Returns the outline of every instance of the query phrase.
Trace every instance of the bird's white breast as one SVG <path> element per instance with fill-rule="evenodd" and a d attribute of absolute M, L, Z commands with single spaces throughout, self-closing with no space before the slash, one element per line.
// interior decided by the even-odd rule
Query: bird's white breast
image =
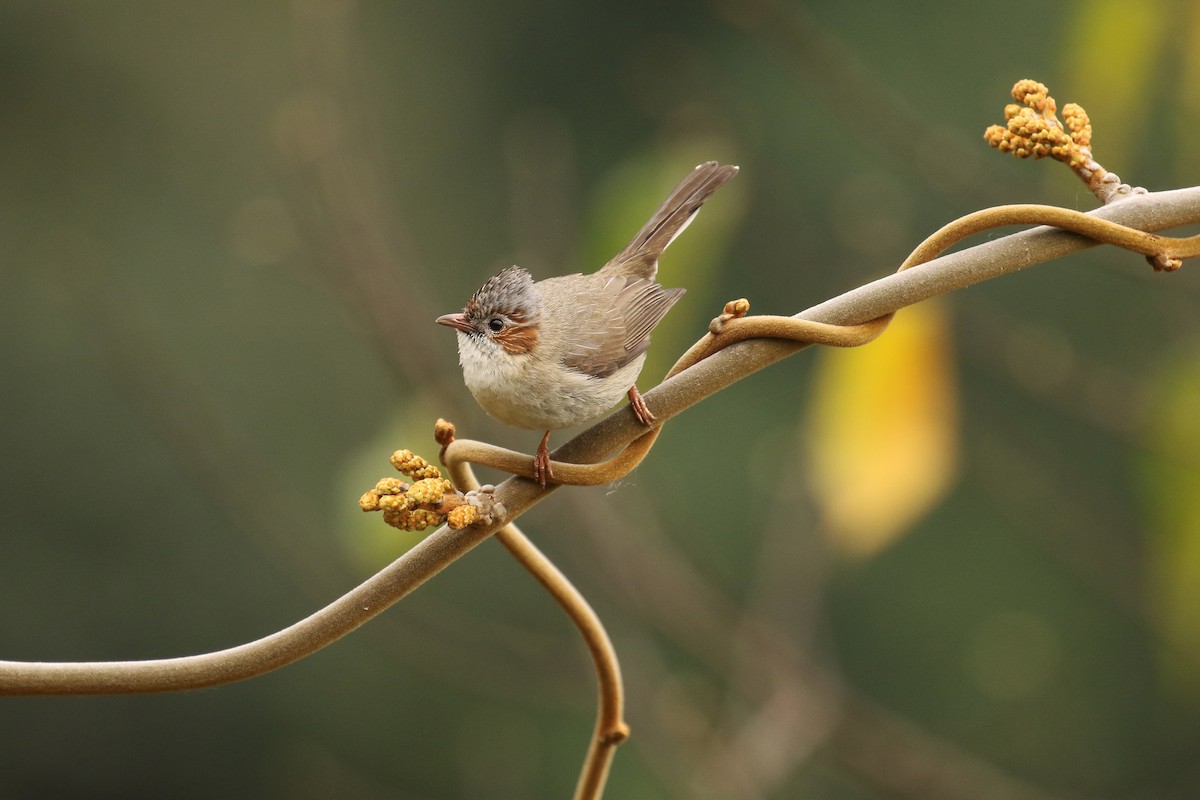
<path fill-rule="evenodd" d="M 644 353 L 606 378 L 595 378 L 565 367 L 555 358 L 539 353 L 546 341 L 541 341 L 533 353 L 514 355 L 487 341 L 482 341 L 459 331 L 458 342 L 465 383 L 478 403 L 492 416 L 509 425 L 536 430 L 553 430 L 580 424 L 601 415 L 617 404 L 635 382 L 645 360 Z"/>

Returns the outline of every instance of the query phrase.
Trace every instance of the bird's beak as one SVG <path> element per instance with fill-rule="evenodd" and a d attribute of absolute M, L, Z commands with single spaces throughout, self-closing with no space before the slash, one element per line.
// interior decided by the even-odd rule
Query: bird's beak
<path fill-rule="evenodd" d="M 472 330 L 465 314 L 461 313 L 448 314 L 438 317 L 435 322 L 464 332 L 468 332 Z"/>

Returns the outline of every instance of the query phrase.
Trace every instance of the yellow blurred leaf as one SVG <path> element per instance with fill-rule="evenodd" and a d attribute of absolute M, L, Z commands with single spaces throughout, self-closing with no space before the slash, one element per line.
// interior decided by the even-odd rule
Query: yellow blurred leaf
<path fill-rule="evenodd" d="M 1148 586 L 1155 592 L 1154 611 L 1161 632 L 1173 653 L 1184 658 L 1168 660 L 1168 669 L 1177 686 L 1200 698 L 1200 685 L 1195 676 L 1195 664 L 1200 662 L 1200 491 L 1200 414 L 1200 352 L 1167 365 L 1153 389 L 1145 435 L 1146 451 L 1139 470 L 1151 528 Z"/>
<path fill-rule="evenodd" d="M 822 350 L 806 430 L 808 470 L 812 493 L 836 547 L 859 556 L 871 555 L 894 541 L 938 501 L 954 479 L 957 453 L 957 399 L 944 312 L 936 302 L 926 302 L 901 312 L 879 341 L 851 350 Z"/>

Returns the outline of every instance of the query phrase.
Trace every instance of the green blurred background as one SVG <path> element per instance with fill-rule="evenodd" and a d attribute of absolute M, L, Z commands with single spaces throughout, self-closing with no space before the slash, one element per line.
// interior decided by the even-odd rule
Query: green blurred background
<path fill-rule="evenodd" d="M 690 289 L 657 335 L 641 388 L 650 388 L 728 298 L 747 296 L 759 313 L 791 313 L 891 271 L 922 237 L 958 215 L 1003 202 L 1049 202 L 1087 210 L 1095 201 L 1064 166 L 1002 158 L 982 142 L 1018 78 L 1034 77 L 1091 112 L 1098 160 L 1127 180 L 1155 190 L 1197 184 L 1200 164 L 1200 3 L 1100 1 L 1018 7 L 978 3 L 745 3 L 297 2 L 13 2 L 0 9 L 0 658 L 20 660 L 134 659 L 206 652 L 260 637 L 313 612 L 416 543 L 355 506 L 400 446 L 433 456 L 432 421 L 445 415 L 467 435 L 531 451 L 538 436 L 486 420 L 461 384 L 453 335 L 433 324 L 500 267 L 519 262 L 539 276 L 596 268 L 625 242 L 690 166 L 710 157 L 743 167 L 663 260 L 662 282 Z M 912 309 L 880 343 L 853 353 L 803 353 L 712 398 L 671 423 L 647 462 L 617 486 L 560 492 L 522 520 L 529 534 L 577 581 L 608 625 L 625 668 L 632 739 L 617 754 L 609 798 L 1197 798 L 1200 787 L 1200 282 L 1190 270 L 1156 276 L 1138 256 L 1096 250 Z M 594 684 L 584 649 L 559 611 L 496 543 L 488 542 L 367 627 L 296 665 L 239 685 L 173 696 L 2 699 L 0 794 L 5 797 L 544 798 L 569 796 L 594 721 Z"/>

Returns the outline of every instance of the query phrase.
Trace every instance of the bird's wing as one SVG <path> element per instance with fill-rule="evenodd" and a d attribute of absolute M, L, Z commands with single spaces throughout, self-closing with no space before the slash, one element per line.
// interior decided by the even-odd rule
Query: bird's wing
<path fill-rule="evenodd" d="M 573 342 L 562 358 L 564 365 L 597 378 L 607 377 L 646 351 L 650 342 L 650 334 L 671 307 L 685 293 L 684 289 L 665 289 L 652 280 L 596 275 L 603 279 L 578 299 L 577 307 L 589 309 L 576 317 L 567 333 Z"/>

